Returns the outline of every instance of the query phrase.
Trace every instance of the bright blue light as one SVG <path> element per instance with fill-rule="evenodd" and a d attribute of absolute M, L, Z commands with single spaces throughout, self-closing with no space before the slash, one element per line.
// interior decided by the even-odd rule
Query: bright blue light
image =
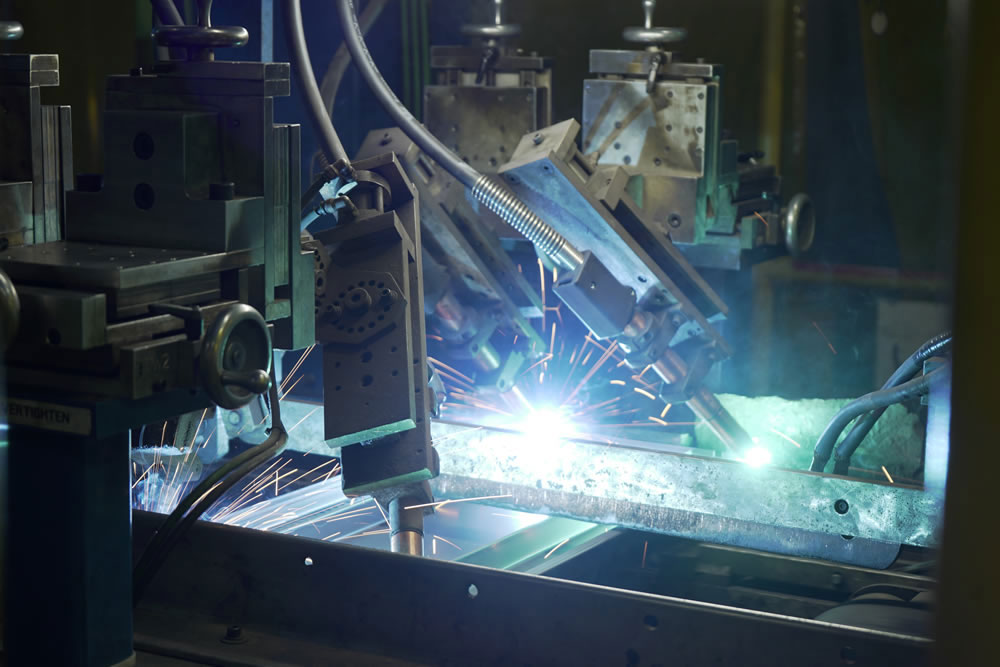
<path fill-rule="evenodd" d="M 570 438 L 576 436 L 576 431 L 572 422 L 565 412 L 557 408 L 548 408 L 544 407 L 533 410 L 513 425 L 513 428 L 533 438 L 543 441 L 552 441 Z"/>
<path fill-rule="evenodd" d="M 753 467 L 760 467 L 771 463 L 772 459 L 771 451 L 761 446 L 756 446 L 747 450 L 742 461 Z"/>

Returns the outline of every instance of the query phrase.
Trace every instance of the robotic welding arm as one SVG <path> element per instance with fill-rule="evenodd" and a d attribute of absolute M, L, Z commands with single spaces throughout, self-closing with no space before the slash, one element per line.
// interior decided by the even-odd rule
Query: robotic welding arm
<path fill-rule="evenodd" d="M 593 255 L 586 255 L 557 230 L 542 219 L 496 179 L 476 171 L 425 130 L 402 105 L 379 74 L 366 48 L 351 0 L 339 0 L 338 10 L 345 33 L 345 40 L 365 80 L 399 126 L 429 155 L 471 191 L 473 197 L 533 243 L 538 251 L 569 272 L 568 282 L 557 291 L 570 299 L 567 303 L 590 328 L 597 327 L 597 335 L 625 335 L 624 344 L 649 362 L 663 379 L 691 392 L 691 407 L 709 423 L 727 445 L 740 451 L 750 443 L 749 437 L 707 390 L 693 390 L 697 383 L 685 382 L 688 368 L 664 342 L 673 340 L 688 319 L 701 320 L 702 328 L 711 329 L 704 317 L 670 278 L 664 275 L 659 283 L 676 287 L 652 298 L 683 304 L 671 314 L 678 320 L 675 324 L 666 319 L 666 311 L 655 313 L 645 308 L 623 308 L 617 303 L 613 306 L 597 298 L 597 280 L 591 280 L 583 287 L 583 282 L 592 274 L 600 277 L 602 290 L 618 303 L 625 289 L 630 295 L 624 303 L 635 303 L 636 293 L 628 284 L 622 285 Z M 573 141 L 564 137 L 552 137 L 557 145 L 568 147 Z M 702 282 L 702 292 L 708 300 L 715 295 Z M 597 316 L 606 307 L 614 307 L 613 316 Z M 690 280 L 697 276 L 691 272 L 685 276 Z M 649 281 L 639 273 L 637 280 Z"/>

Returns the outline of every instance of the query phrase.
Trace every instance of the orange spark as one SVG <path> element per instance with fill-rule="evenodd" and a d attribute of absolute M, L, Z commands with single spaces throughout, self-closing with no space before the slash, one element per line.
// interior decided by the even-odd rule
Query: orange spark
<path fill-rule="evenodd" d="M 812 321 L 813 325 L 823 338 L 826 343 L 833 354 L 836 355 L 837 351 L 826 335 L 816 322 Z"/>
<path fill-rule="evenodd" d="M 542 559 L 546 559 L 551 556 L 554 552 L 566 544 L 567 544 L 570 538 L 566 538 L 561 542 L 551 549 Z"/>
<path fill-rule="evenodd" d="M 754 215 L 764 223 L 766 227 L 769 226 L 767 221 L 760 213 L 755 211 Z"/>
<path fill-rule="evenodd" d="M 890 483 L 890 484 L 894 484 L 894 481 L 892 477 L 883 464 L 881 467 L 882 472 L 883 472 Z"/>
<path fill-rule="evenodd" d="M 772 427 L 770 430 L 777 435 L 791 443 L 797 447 L 801 449 L 801 445 L 796 441 L 790 437 L 783 433 L 777 430 Z"/>

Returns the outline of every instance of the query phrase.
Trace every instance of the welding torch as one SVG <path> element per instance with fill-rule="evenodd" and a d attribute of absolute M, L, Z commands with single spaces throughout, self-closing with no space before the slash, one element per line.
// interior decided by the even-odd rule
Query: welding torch
<path fill-rule="evenodd" d="M 731 450 L 741 452 L 751 444 L 750 437 L 712 393 L 699 384 L 704 372 L 694 372 L 668 345 L 677 330 L 666 312 L 653 312 L 638 306 L 635 292 L 616 279 L 602 262 L 589 251 L 581 251 L 568 242 L 560 233 L 531 210 L 497 179 L 479 172 L 456 155 L 421 125 L 394 94 L 379 72 L 367 48 L 352 0 L 338 0 L 337 7 L 347 47 L 364 80 L 397 125 L 428 155 L 470 190 L 472 196 L 534 244 L 538 252 L 547 256 L 565 271 L 553 290 L 598 339 L 615 338 L 629 353 L 629 363 L 635 365 L 647 359 L 659 377 L 682 392 L 689 406 Z M 696 359 L 699 369 L 707 369 L 713 361 L 710 349 Z"/>

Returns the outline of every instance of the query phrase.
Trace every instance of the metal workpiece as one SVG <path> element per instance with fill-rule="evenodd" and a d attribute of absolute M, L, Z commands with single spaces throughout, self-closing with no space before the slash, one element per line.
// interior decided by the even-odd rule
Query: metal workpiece
<path fill-rule="evenodd" d="M 197 656 L 203 662 L 370 664 L 357 657 L 364 648 L 377 652 L 372 664 L 384 664 L 398 656 L 408 664 L 480 664 L 487 655 L 491 664 L 610 665 L 626 663 L 733 664 L 761 667 L 778 664 L 841 665 L 843 654 L 862 664 L 908 667 L 923 664 L 932 642 L 915 636 L 853 628 L 828 623 L 532 575 L 435 560 L 198 522 L 147 592 L 136 613 L 137 648 L 155 654 Z M 137 511 L 134 530 L 137 543 L 142 543 L 157 525 L 158 517 Z M 235 623 L 251 641 L 229 644 L 219 641 Z M 553 633 L 576 638 L 571 642 L 553 641 Z"/>
<path fill-rule="evenodd" d="M 593 335 L 599 339 L 611 338 L 623 333 L 632 318 L 636 300 L 635 291 L 622 284 L 610 273 L 605 265 L 590 251 L 584 251 L 582 263 L 573 271 L 560 277 L 558 281 L 553 287 L 553 291 L 588 328 Z"/>
<path fill-rule="evenodd" d="M 638 450 L 601 443 L 567 440 L 539 442 L 522 433 L 436 422 L 433 429 L 442 461 L 441 475 L 432 485 L 438 499 L 495 496 L 489 503 L 530 511 L 669 534 L 705 541 L 877 567 L 889 566 L 900 544 L 931 546 L 937 543 L 937 524 L 943 501 L 940 495 L 915 488 L 767 467 L 753 467 L 743 462 Z"/>
<path fill-rule="evenodd" d="M 677 304 L 682 317 L 698 324 L 697 330 L 683 329 L 683 333 L 702 335 L 729 350 L 707 318 L 727 313 L 727 307 L 671 242 L 669 236 L 658 230 L 627 191 L 629 176 L 622 168 L 599 169 L 580 152 L 574 143 L 581 127 L 575 120 L 569 120 L 522 138 L 510 162 L 501 169 L 501 176 L 532 211 L 543 217 L 547 227 L 574 249 L 596 252 L 609 271 L 624 285 L 634 290 L 639 301 L 649 300 L 662 309 Z"/>
<path fill-rule="evenodd" d="M 242 47 L 249 41 L 249 32 L 243 26 L 213 26 L 211 20 L 211 8 L 214 0 L 200 0 L 199 4 L 198 21 L 196 25 L 160 25 L 153 29 L 154 42 L 162 46 L 185 49 L 188 60 L 214 61 L 214 48 Z"/>

